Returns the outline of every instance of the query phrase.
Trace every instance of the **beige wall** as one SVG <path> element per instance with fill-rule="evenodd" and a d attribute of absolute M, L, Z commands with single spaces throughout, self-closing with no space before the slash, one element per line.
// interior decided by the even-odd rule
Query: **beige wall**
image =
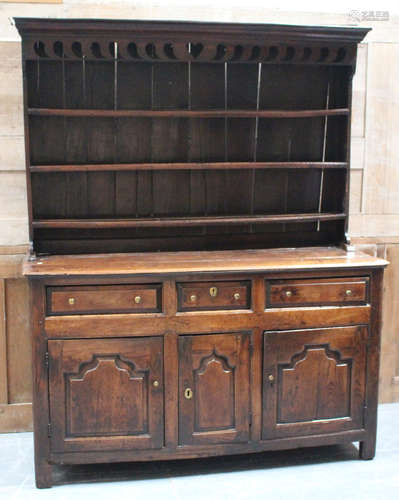
<path fill-rule="evenodd" d="M 27 286 L 20 274 L 21 255 L 27 248 L 28 238 L 24 159 L 20 49 L 19 37 L 10 19 L 14 16 L 31 17 L 77 17 L 198 20 L 284 23 L 293 24 L 349 25 L 348 14 L 316 13 L 261 9 L 253 7 L 241 8 L 239 2 L 231 2 L 228 7 L 216 7 L 202 3 L 154 1 L 138 2 L 105 0 L 101 2 L 66 0 L 61 4 L 0 3 L 0 299 L 0 430 L 22 430 L 31 426 L 30 401 L 31 388 L 27 298 Z M 352 154 L 350 221 L 350 234 L 355 244 L 370 253 L 386 256 L 392 262 L 386 273 L 380 397 L 381 402 L 399 401 L 399 83 L 399 16 L 391 16 L 390 21 L 359 24 L 374 28 L 359 49 L 358 65 L 354 83 L 354 109 L 351 150 Z"/>

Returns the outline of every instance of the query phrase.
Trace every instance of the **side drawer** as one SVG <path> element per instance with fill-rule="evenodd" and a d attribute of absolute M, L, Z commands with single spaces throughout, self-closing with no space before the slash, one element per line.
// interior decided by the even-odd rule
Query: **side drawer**
<path fill-rule="evenodd" d="M 215 282 L 205 282 L 177 283 L 178 299 L 178 311 L 208 310 L 229 309 L 250 309 L 250 281 L 236 282 L 223 282 L 217 281 Z"/>
<path fill-rule="evenodd" d="M 47 315 L 99 314 L 126 313 L 161 312 L 162 284 L 145 284 L 143 285 L 111 285 L 89 286 L 59 286 L 47 288 Z"/>
<path fill-rule="evenodd" d="M 266 307 L 318 306 L 329 305 L 360 305 L 368 303 L 368 297 L 369 279 L 366 277 L 349 277 L 347 278 L 333 278 L 313 279 L 315 278 L 292 280 L 268 280 L 266 283 Z"/>

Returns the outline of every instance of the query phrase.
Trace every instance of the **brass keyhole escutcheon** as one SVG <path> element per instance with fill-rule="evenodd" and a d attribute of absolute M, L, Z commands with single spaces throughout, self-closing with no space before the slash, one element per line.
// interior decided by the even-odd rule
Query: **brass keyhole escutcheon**
<path fill-rule="evenodd" d="M 211 287 L 209 291 L 211 297 L 216 297 L 218 293 L 218 291 L 217 287 Z"/>
<path fill-rule="evenodd" d="M 136 296 L 134 299 L 134 300 L 136 304 L 140 304 L 142 299 L 141 296 Z"/>
<path fill-rule="evenodd" d="M 193 393 L 191 388 L 186 388 L 184 392 L 184 397 L 189 400 L 190 399 L 192 399 Z"/>
<path fill-rule="evenodd" d="M 74 305 L 75 303 L 75 298 L 72 298 L 72 297 L 68 299 L 68 304 L 70 305 Z"/>

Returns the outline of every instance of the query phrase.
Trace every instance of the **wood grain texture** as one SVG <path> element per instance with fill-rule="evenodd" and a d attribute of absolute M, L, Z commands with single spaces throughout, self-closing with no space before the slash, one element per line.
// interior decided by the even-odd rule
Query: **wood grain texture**
<path fill-rule="evenodd" d="M 14 404 L 0 404 L 0 433 L 23 432 L 28 432 L 33 430 L 32 405 L 31 403 L 18 403 Z"/>
<path fill-rule="evenodd" d="M 31 402 L 32 398 L 32 380 L 31 376 L 32 368 L 32 356 L 29 301 L 29 284 L 27 280 L 21 279 L 10 279 L 6 280 L 6 310 L 7 350 L 8 383 L 9 399 L 9 403 L 24 403 Z"/>
<path fill-rule="evenodd" d="M 354 304 L 363 304 L 367 303 L 368 297 L 368 278 L 353 278 L 341 279 L 322 280 L 283 280 L 269 281 L 267 284 L 267 306 L 272 307 L 297 306 L 304 305 L 321 304 L 325 305 L 337 303 Z"/>
<path fill-rule="evenodd" d="M 201 310 L 231 309 L 233 310 L 250 308 L 250 284 L 245 282 L 228 282 L 213 281 L 209 282 L 177 283 L 178 297 L 178 311 Z"/>
<path fill-rule="evenodd" d="M 369 460 L 375 457 L 376 443 L 377 412 L 378 398 L 378 380 L 380 357 L 381 334 L 382 310 L 382 295 L 383 291 L 382 286 L 383 272 L 376 270 L 373 274 L 371 293 L 372 299 L 372 312 L 369 330 L 369 340 L 367 358 L 366 386 L 365 419 L 364 426 L 367 431 L 367 438 L 360 442 L 359 455 L 361 459 Z"/>
<path fill-rule="evenodd" d="M 49 440 L 49 404 L 48 367 L 46 366 L 47 340 L 44 334 L 43 327 L 43 316 L 45 313 L 45 289 L 38 283 L 30 282 L 30 289 L 31 320 L 32 334 L 32 341 L 33 359 L 36 360 L 32 364 L 33 398 L 34 447 L 35 459 L 35 474 L 36 484 L 38 488 L 46 488 L 52 486 L 52 467 L 49 462 L 49 455 L 50 451 Z"/>
<path fill-rule="evenodd" d="M 7 346 L 6 325 L 6 321 L 5 294 L 5 280 L 0 278 L 0 404 L 8 404 L 8 384 L 7 361 Z"/>
<path fill-rule="evenodd" d="M 31 282 L 34 361 L 34 412 L 37 486 L 52 486 L 52 463 L 83 463 L 194 457 L 360 441 L 360 458 L 372 458 L 375 449 L 382 278 L 387 262 L 379 252 L 369 255 L 348 249 L 349 144 L 352 106 L 351 83 L 356 57 L 356 44 L 368 30 L 217 23 L 16 19 L 24 44 L 26 136 L 32 146 L 27 155 L 27 177 L 33 182 L 31 199 L 33 254 L 22 270 Z"/>
<path fill-rule="evenodd" d="M 263 439 L 278 437 L 328 432 L 335 432 L 339 430 L 359 429 L 363 427 L 363 408 L 365 392 L 366 347 L 367 329 L 363 327 L 348 327 L 335 329 L 282 332 L 266 332 L 264 338 L 264 390 Z"/>
<path fill-rule="evenodd" d="M 298 213 L 294 214 L 264 215 L 240 215 L 234 216 L 224 215 L 218 216 L 161 218 L 161 217 L 127 219 L 36 219 L 32 221 L 33 228 L 74 228 L 78 229 L 103 228 L 128 228 L 153 227 L 157 228 L 168 227 L 182 227 L 208 225 L 226 225 L 233 224 L 237 225 L 274 223 L 283 222 L 312 222 L 319 221 L 340 220 L 345 219 L 345 213 L 326 213 L 322 214 L 310 213 Z"/>
<path fill-rule="evenodd" d="M 366 434 L 364 430 L 347 431 L 322 435 L 304 436 L 300 436 L 293 438 L 285 438 L 273 439 L 247 444 L 224 444 L 210 447 L 205 445 L 201 446 L 197 445 L 180 447 L 172 451 L 166 448 L 159 450 L 144 450 L 111 452 L 105 456 L 97 453 L 78 452 L 59 455 L 54 453 L 50 455 L 52 463 L 59 464 L 79 464 L 112 462 L 129 461 L 139 460 L 140 461 L 149 461 L 205 457 L 214 456 L 232 455 L 246 453 L 255 453 L 263 451 L 267 451 L 286 450 L 296 448 L 301 448 L 333 445 L 358 441 L 364 438 Z"/>
<path fill-rule="evenodd" d="M 193 445 L 244 442 L 249 440 L 249 349 L 250 333 L 236 334 L 225 333 L 217 335 L 180 336 L 179 341 L 179 444 L 184 445 Z"/>
<path fill-rule="evenodd" d="M 128 285 L 112 286 L 112 285 L 95 287 L 91 286 L 85 287 L 61 287 L 49 288 L 47 291 L 47 306 L 49 315 L 91 314 L 121 313 L 125 312 L 130 313 L 135 312 L 139 313 L 148 312 L 161 312 L 161 298 L 162 294 L 161 285 Z"/>
<path fill-rule="evenodd" d="M 285 168 L 295 169 L 308 168 L 344 168 L 348 165 L 344 162 L 238 162 L 200 162 L 196 163 L 192 162 L 178 163 L 141 163 L 99 164 L 41 165 L 34 165 L 30 167 L 30 172 L 34 173 L 47 172 L 69 172 L 73 171 L 77 172 L 96 171 L 129 171 L 152 170 L 201 170 L 226 169 L 230 170 L 235 169 L 261 169 L 268 168 L 272 169 Z"/>
<path fill-rule="evenodd" d="M 25 255 L 21 254 L 13 255 L 5 254 L 7 255 L 0 255 L 0 275 L 3 279 L 12 278 L 20 278 L 22 275 L 22 265 Z"/>
<path fill-rule="evenodd" d="M 82 341 L 63 341 L 53 340 L 49 342 L 50 369 L 49 374 L 49 390 L 53 429 L 51 440 L 51 449 L 56 452 L 64 452 L 82 449 L 98 451 L 119 448 L 160 448 L 163 443 L 163 358 L 162 338 L 154 337 L 143 339 L 101 339 Z M 92 404 L 92 394 L 96 394 L 96 405 Z"/>
<path fill-rule="evenodd" d="M 145 253 L 129 254 L 58 256 L 41 257 L 31 261 L 25 261 L 23 270 L 25 275 L 32 276 L 54 276 L 132 274 L 158 274 L 196 272 L 231 272 L 243 270 L 248 271 L 265 271 L 297 269 L 326 269 L 351 268 L 373 266 L 382 267 L 388 265 L 386 260 L 373 258 L 360 252 L 346 252 L 339 248 L 315 247 L 311 248 L 255 250 L 211 252 Z"/>
<path fill-rule="evenodd" d="M 381 340 L 381 357 L 380 380 L 380 402 L 392 402 L 399 401 L 399 386 L 393 383 L 393 378 L 399 375 L 399 343 L 398 339 L 399 325 L 399 291 L 398 287 L 399 273 L 399 245 L 381 245 L 380 250 L 390 263 L 384 276 L 383 306 L 382 311 L 383 316 L 382 323 L 383 321 Z"/>
<path fill-rule="evenodd" d="M 378 353 L 368 350 L 369 386 L 364 381 L 368 332 L 366 325 L 371 321 L 370 311 L 378 311 L 377 291 L 381 284 L 377 281 L 371 288 L 370 299 L 372 305 L 346 305 L 343 299 L 340 305 L 328 306 L 264 309 L 268 275 L 259 273 L 242 276 L 245 281 L 252 281 L 252 311 L 199 311 L 177 312 L 178 274 L 166 278 L 163 291 L 165 315 L 147 314 L 115 314 L 48 317 L 45 321 L 45 332 L 57 348 L 51 355 L 50 364 L 56 370 L 61 369 L 57 360 L 65 355 L 65 363 L 75 362 L 73 369 L 65 365 L 64 372 L 79 384 L 86 380 L 82 373 L 93 373 L 93 384 L 101 361 L 107 365 L 107 383 L 115 383 L 116 365 L 115 356 L 120 356 L 122 361 L 134 358 L 140 350 L 127 356 L 122 342 L 140 341 L 145 347 L 152 335 L 163 337 L 165 373 L 165 410 L 159 413 L 165 425 L 165 445 L 157 451 L 149 452 L 150 443 L 131 444 L 138 450 L 134 456 L 125 445 L 130 435 L 127 431 L 122 442 L 120 436 L 97 437 L 94 444 L 93 426 L 86 423 L 95 407 L 69 423 L 71 429 L 80 429 L 86 436 L 73 435 L 57 454 L 71 461 L 111 461 L 115 456 L 113 448 L 118 447 L 119 457 L 130 459 L 172 458 L 218 454 L 213 445 L 222 446 L 225 453 L 239 453 L 232 443 L 241 443 L 241 452 L 268 449 L 268 443 L 274 447 L 294 445 L 301 436 L 309 436 L 311 442 L 319 442 L 317 437 L 326 432 L 326 437 L 338 434 L 344 439 L 345 433 L 353 431 L 362 443 L 361 457 L 366 458 L 372 455 L 375 432 L 372 421 L 364 420 L 365 390 L 370 404 L 376 404 L 375 369 L 378 364 Z M 275 366 L 273 354 L 269 347 L 262 349 L 262 334 L 266 339 L 274 336 L 273 351 L 283 365 L 284 378 L 275 378 L 280 388 L 279 411 L 270 410 L 273 399 L 269 396 L 261 402 L 261 387 L 268 391 L 269 366 Z M 323 274 L 330 274 L 330 281 L 324 277 L 325 284 L 338 283 L 344 268 L 329 270 L 289 270 L 279 277 L 294 280 L 295 275 L 321 283 Z M 98 277 L 64 277 L 32 280 L 41 287 L 50 284 L 97 282 Z M 191 285 L 201 275 L 203 286 L 223 282 L 235 275 L 220 276 L 220 281 L 209 281 L 203 273 L 185 273 L 183 284 Z M 347 280 L 374 279 L 372 267 L 347 269 Z M 91 404 L 90 392 L 98 393 L 100 376 L 90 390 L 81 389 L 73 396 L 88 399 L 79 409 Z M 52 399 L 56 425 L 66 425 L 68 418 L 59 413 L 64 406 Z M 265 411 L 274 416 L 279 415 L 276 430 L 263 415 Z M 103 282 L 123 282 L 123 276 L 102 277 Z M 64 379 L 52 371 L 49 378 L 57 384 Z M 125 412 L 119 412 L 114 419 L 123 418 L 118 425 L 126 425 Z M 65 350 L 70 341 L 76 355 L 71 356 Z M 42 476 L 49 473 L 46 463 L 39 466 Z M 135 276 L 135 281 L 154 279 L 151 273 L 146 277 Z M 109 421 L 98 424 L 102 434 Z M 57 396 L 63 392 L 59 387 L 51 393 Z M 55 440 L 64 435 L 56 428 Z M 143 420 L 135 418 L 131 426 Z M 255 442 L 247 445 L 250 435 Z M 122 385 L 117 393 L 124 394 Z M 316 370 L 321 378 L 313 377 Z M 66 340 L 66 331 L 72 340 Z M 125 376 L 127 368 L 121 365 Z M 192 390 L 186 398 L 186 389 Z M 282 442 L 274 441 L 277 435 Z M 109 340 L 109 349 L 104 347 Z M 362 431 L 364 424 L 368 432 Z"/>
<path fill-rule="evenodd" d="M 268 310 L 263 313 L 253 314 L 249 312 L 235 311 L 200 311 L 201 331 L 216 331 L 226 329 L 250 329 L 258 327 L 265 329 L 293 328 L 299 324 L 305 327 L 347 325 L 353 323 L 363 324 L 368 322 L 370 318 L 370 306 L 342 307 L 326 307 L 320 310 L 316 305 L 315 309 L 297 308 L 289 309 L 288 314 L 286 309 L 274 310 Z M 112 337 L 116 329 L 121 326 L 119 335 L 123 337 L 154 335 L 165 330 L 183 333 L 198 334 L 198 318 L 191 311 L 189 313 L 179 314 L 172 318 L 163 317 L 159 315 L 108 315 L 49 317 L 45 318 L 45 329 L 49 336 L 63 338 L 86 338 L 95 337 L 99 329 L 104 337 Z"/>
<path fill-rule="evenodd" d="M 261 110 L 257 111 L 245 110 L 150 110 L 118 110 L 96 109 L 67 109 L 45 108 L 28 108 L 28 114 L 31 116 L 58 116 L 81 117 L 137 117 L 141 118 L 145 117 L 172 118 L 180 117 L 205 118 L 222 118 L 226 117 L 235 118 L 257 117 L 280 118 L 298 118 L 324 116 L 328 116 L 347 115 L 349 112 L 348 108 L 324 110 L 309 110 L 297 111 L 275 110 Z"/>

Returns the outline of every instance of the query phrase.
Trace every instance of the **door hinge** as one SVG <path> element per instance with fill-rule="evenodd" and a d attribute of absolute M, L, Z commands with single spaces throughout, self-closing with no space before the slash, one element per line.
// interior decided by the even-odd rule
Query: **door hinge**
<path fill-rule="evenodd" d="M 367 427 L 368 413 L 368 407 L 369 406 L 365 405 L 363 407 L 363 426 L 366 427 Z"/>
<path fill-rule="evenodd" d="M 49 366 L 49 354 L 50 353 L 46 352 L 44 358 L 44 362 L 45 368 L 47 368 L 48 370 Z"/>
<path fill-rule="evenodd" d="M 51 423 L 48 423 L 48 435 L 49 439 L 51 437 L 52 429 Z"/>
<path fill-rule="evenodd" d="M 249 414 L 249 425 L 251 428 L 252 424 L 252 411 L 250 411 Z"/>

